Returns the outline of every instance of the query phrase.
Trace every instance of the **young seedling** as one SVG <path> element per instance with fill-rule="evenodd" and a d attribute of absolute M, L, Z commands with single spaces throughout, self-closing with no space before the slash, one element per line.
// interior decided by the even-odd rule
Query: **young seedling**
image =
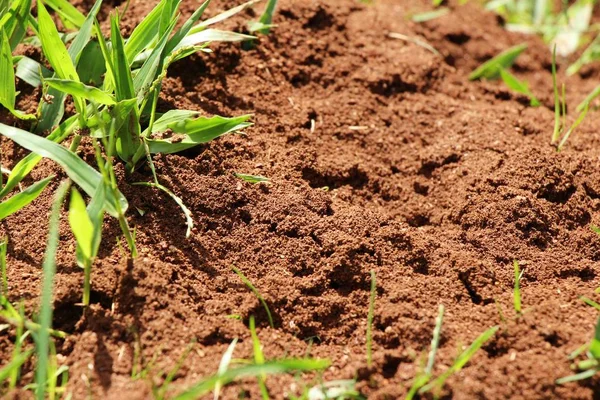
<path fill-rule="evenodd" d="M 376 297 L 376 275 L 374 270 L 371 270 L 371 285 L 369 305 L 367 321 L 366 340 L 367 367 L 368 365 L 369 369 L 372 365 L 372 328 L 374 316 L 375 303 Z"/>
<path fill-rule="evenodd" d="M 579 373 L 561 378 L 555 382 L 560 385 L 565 383 L 587 379 L 595 375 L 600 369 L 600 317 L 599 317 L 596 325 L 593 339 L 589 344 L 584 346 L 573 353 L 571 358 L 574 358 L 587 349 L 587 359 L 579 362 L 573 365 L 572 368 L 579 371 Z"/>
<path fill-rule="evenodd" d="M 555 110 L 555 121 L 551 144 L 556 145 L 557 151 L 561 151 L 570 137 L 585 118 L 587 114 L 591 100 L 593 100 L 592 96 L 588 102 L 584 101 L 582 109 L 574 122 L 568 130 L 566 130 L 566 111 L 565 90 L 563 85 L 562 98 L 562 102 L 559 96 L 557 81 L 556 64 L 556 47 L 554 47 L 552 55 L 552 70 Z"/>
<path fill-rule="evenodd" d="M 264 298 L 252 283 L 239 269 L 232 265 L 232 270 L 239 276 L 242 281 L 254 294 L 258 298 L 266 312 L 271 328 L 274 328 L 274 324 L 271 312 Z M 252 322 L 254 319 L 252 316 Z"/>
<path fill-rule="evenodd" d="M 457 357 L 454 362 L 446 371 L 436 378 L 432 380 L 433 376 L 433 368 L 435 360 L 435 356 L 439 345 L 440 335 L 444 311 L 444 307 L 440 305 L 433 336 L 427 365 L 424 370 L 415 377 L 413 384 L 407 395 L 406 399 L 411 400 L 417 394 L 421 395 L 434 389 L 440 390 L 443 386 L 448 378 L 454 374 L 459 372 L 469 361 L 472 357 L 490 338 L 494 336 L 499 327 L 495 326 L 487 330 L 475 339 L 471 345 L 461 353 Z"/>
<path fill-rule="evenodd" d="M 236 337 L 231 343 L 223 355 L 219 365 L 218 372 L 219 376 L 225 375 L 228 369 L 232 359 L 234 350 L 238 340 Z M 224 383 L 219 380 L 216 384 L 214 388 L 214 400 L 218 400 L 219 398 L 221 389 Z"/>
<path fill-rule="evenodd" d="M 37 385 L 35 393 L 38 400 L 44 400 L 46 383 L 48 376 L 48 370 L 50 342 L 50 330 L 52 326 L 54 279 L 56 268 L 55 260 L 58 247 L 59 236 L 60 210 L 71 183 L 67 180 L 62 183 L 56 193 L 54 202 L 52 208 L 49 224 L 50 228 L 48 236 L 43 266 L 43 278 L 40 311 L 40 329 L 35 336 L 36 340 L 37 360 L 35 380 Z"/>
<path fill-rule="evenodd" d="M 256 330 L 254 317 L 250 316 L 249 324 L 249 328 L 251 333 L 253 348 L 254 357 L 254 361 L 255 365 L 262 365 L 265 363 L 265 359 L 264 355 L 262 351 L 262 346 L 259 340 Z M 258 380 L 259 386 L 263 400 L 269 400 L 269 394 L 266 385 L 266 374 L 260 375 Z"/>
<path fill-rule="evenodd" d="M 514 277 L 515 281 L 514 283 L 513 300 L 515 313 L 519 316 L 522 314 L 521 296 L 520 281 L 522 276 L 522 272 L 520 269 L 519 262 L 516 260 L 513 261 L 514 271 Z"/>

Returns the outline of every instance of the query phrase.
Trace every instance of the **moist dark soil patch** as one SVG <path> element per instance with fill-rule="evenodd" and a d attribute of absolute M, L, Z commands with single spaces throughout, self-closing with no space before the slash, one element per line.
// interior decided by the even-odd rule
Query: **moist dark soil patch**
<path fill-rule="evenodd" d="M 213 55 L 197 55 L 172 66 L 158 106 L 163 111 L 176 107 L 226 115 L 255 114 L 255 125 L 242 136 L 228 136 L 182 154 L 155 157 L 160 181 L 180 196 L 193 213 L 196 227 L 188 240 L 181 210 L 165 194 L 128 184 L 150 175 L 142 169 L 136 177 L 122 177 L 121 187 L 130 202 L 129 223 L 136 228 L 140 258 L 129 261 L 117 241 L 119 226 L 107 218 L 100 257 L 93 267 L 93 305 L 84 312 L 79 305 L 83 276 L 74 259 L 75 244 L 63 217 L 55 305 L 55 326 L 70 335 L 57 343 L 61 361 L 70 367 L 69 389 L 74 398 L 151 399 L 149 382 L 130 378 L 137 347 L 146 361 L 156 357 L 153 373 L 172 368 L 192 339 L 198 343 L 172 384 L 178 391 L 217 371 L 221 356 L 233 338 L 241 338 L 234 357 L 250 357 L 252 353 L 247 321 L 254 314 L 267 358 L 310 354 L 331 359 L 333 366 L 323 373 L 326 380 L 358 377 L 358 387 L 367 398 L 388 399 L 404 397 L 429 346 L 439 303 L 447 308 L 435 373 L 443 372 L 461 348 L 494 324 L 502 327 L 461 372 L 449 379 L 442 395 L 458 399 L 592 399 L 600 390 L 599 378 L 558 387 L 553 381 L 570 373 L 568 354 L 590 339 L 598 312 L 577 300 L 581 294 L 592 297 L 599 282 L 600 239 L 588 226 L 600 223 L 600 121 L 593 111 L 560 155 L 549 144 L 553 123 L 550 53 L 539 38 L 507 33 L 498 18 L 473 3 L 461 7 L 451 2 L 452 13 L 420 25 L 408 21 L 407 14 L 428 9 L 430 1 L 377 0 L 370 7 L 353 0 L 281 0 L 273 33 L 248 52 L 235 45 L 217 45 Z M 11 301 L 23 300 L 29 312 L 36 309 L 52 190 L 48 190 L 30 206 L 2 222 L 2 232 L 10 238 L 8 260 Z M 544 106 L 531 109 L 523 99 L 496 82 L 468 82 L 469 71 L 500 51 L 524 41 L 530 46 L 515 64 L 518 77 L 527 80 Z M 576 104 L 599 83 L 600 69 L 596 63 L 566 82 L 568 104 Z M 378 290 L 374 324 L 374 367 L 366 369 L 365 338 L 371 269 L 377 272 Z M 521 260 L 524 316 L 514 319 L 512 300 L 513 259 Z M 270 328 L 261 304 L 230 269 L 235 264 L 261 291 L 274 315 L 275 329 Z M 300 386 L 291 376 L 267 380 L 272 398 L 283 398 Z M 225 389 L 222 398 L 259 397 L 256 383 L 250 380 Z M 123 22 L 132 29 L 154 3 L 132 0 Z M 440 57 L 416 45 L 387 37 L 390 31 L 423 38 L 440 51 Z M 3 161 L 10 168 L 25 152 L 2 139 Z M 268 176 L 271 185 L 252 185 L 233 177 L 234 172 Z M 31 175 L 35 180 L 60 171 L 50 162 L 43 162 Z M 0 332 L 0 359 L 9 360 L 12 338 Z M 18 107 L 34 108 L 38 92 L 29 90 Z M 234 1 L 213 1 L 210 14 L 238 4 Z M 186 18 L 197 6 L 197 1 L 187 0 L 182 7 Z M 227 24 L 241 30 L 249 13 Z M 14 121 L 3 112 L 2 121 Z"/>

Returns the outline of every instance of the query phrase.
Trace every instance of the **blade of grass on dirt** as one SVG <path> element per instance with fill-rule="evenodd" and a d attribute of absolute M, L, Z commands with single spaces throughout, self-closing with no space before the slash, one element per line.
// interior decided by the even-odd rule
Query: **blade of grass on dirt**
<path fill-rule="evenodd" d="M 50 7 L 54 9 L 63 19 L 68 21 L 79 29 L 82 26 L 85 20 L 85 16 L 67 0 L 43 0 Z"/>
<path fill-rule="evenodd" d="M 510 89 L 514 91 L 525 95 L 530 98 L 530 106 L 536 107 L 540 105 L 539 101 L 530 90 L 526 82 L 521 81 L 512 74 L 506 69 L 502 68 L 500 71 L 500 76 L 503 81 Z"/>
<path fill-rule="evenodd" d="M 271 328 L 274 328 L 274 322 L 269 308 L 264 298 L 261 294 L 247 277 L 236 267 L 232 266 L 232 270 L 239 276 L 242 281 L 254 294 L 258 298 L 266 312 Z"/>
<path fill-rule="evenodd" d="M 259 377 L 265 375 L 277 375 L 294 372 L 305 372 L 325 370 L 330 364 L 329 360 L 317 359 L 286 359 L 275 361 L 268 361 L 260 365 L 253 365 L 232 369 L 223 374 L 218 373 L 205 379 L 183 393 L 175 397 L 175 400 L 193 400 L 197 399 L 201 396 L 208 393 L 214 389 L 218 382 L 222 382 L 225 385 L 238 379 L 244 378 Z"/>
<path fill-rule="evenodd" d="M 484 78 L 487 79 L 495 79 L 499 77 L 502 69 L 506 69 L 511 67 L 519 55 L 527 48 L 527 44 L 519 44 L 521 45 L 514 46 L 502 52 L 484 63 L 473 71 L 469 76 L 469 80 L 475 80 Z"/>
<path fill-rule="evenodd" d="M 21 192 L 14 195 L 0 204 L 0 221 L 20 210 L 28 205 L 38 197 L 47 186 L 54 176 L 51 176 L 33 184 Z"/>
<path fill-rule="evenodd" d="M 43 266 L 43 274 L 42 291 L 40 309 L 40 330 L 36 336 L 37 363 L 35 376 L 37 385 L 36 396 L 38 400 L 44 400 L 48 365 L 50 333 L 49 332 L 52 326 L 53 289 L 56 266 L 55 262 L 59 239 L 59 233 L 60 213 L 62 205 L 70 186 L 70 182 L 67 180 L 62 183 L 56 193 L 50 216 L 49 230 Z"/>
<path fill-rule="evenodd" d="M 5 34 L 10 40 L 10 45 L 11 51 L 15 49 L 18 44 L 22 41 L 26 34 L 28 25 L 28 19 L 30 12 L 32 0 L 16 0 L 12 2 L 9 10 L 0 19 L 0 29 L 4 30 Z"/>
<path fill-rule="evenodd" d="M 8 39 L 0 27 L 0 104 L 10 111 L 14 115 L 22 119 L 34 119 L 35 116 L 26 114 L 20 111 L 15 110 L 15 100 L 16 96 L 15 85 L 15 80 L 12 57 L 11 51 Z"/>
<path fill-rule="evenodd" d="M 254 317 L 250 315 L 249 323 L 249 327 L 251 334 L 253 347 L 254 361 L 256 365 L 264 365 L 265 361 L 264 355 L 262 351 L 262 346 L 259 340 L 256 330 Z M 263 400 L 269 400 L 269 394 L 266 387 L 266 374 L 263 374 L 258 377 L 259 386 Z"/>
<path fill-rule="evenodd" d="M 254 184 L 261 183 L 270 183 L 270 181 L 267 177 L 259 175 L 254 175 L 238 173 L 234 173 L 234 176 L 246 182 Z"/>
<path fill-rule="evenodd" d="M 113 96 L 97 88 L 86 85 L 78 81 L 59 79 L 52 78 L 45 81 L 49 86 L 67 94 L 87 99 L 94 102 L 105 105 L 115 105 L 116 101 Z"/>
<path fill-rule="evenodd" d="M 195 119 L 186 119 L 171 123 L 168 126 L 173 132 L 185 136 L 166 139 L 147 139 L 150 152 L 168 154 L 179 152 L 210 141 L 220 136 L 240 130 L 250 126 L 252 124 L 247 122 L 253 115 L 244 115 L 239 117 L 228 118 L 217 116 L 209 118 L 203 117 Z"/>
<path fill-rule="evenodd" d="M 275 10 L 277 4 L 277 0 L 269 0 L 267 4 L 263 13 L 258 21 L 264 28 L 255 30 L 261 34 L 266 35 L 270 34 L 270 28 L 272 24 L 272 21 Z"/>
<path fill-rule="evenodd" d="M 190 34 L 194 34 L 203 30 L 210 26 L 228 19 L 254 5 L 263 0 L 251 0 L 238 6 L 225 11 L 200 23 L 191 29 Z"/>
<path fill-rule="evenodd" d="M 231 362 L 233 355 L 238 339 L 236 337 L 231 343 L 228 347 L 226 351 L 223 355 L 219 365 L 218 371 L 218 375 L 224 375 L 227 371 Z M 220 381 L 216 383 L 214 390 L 214 400 L 219 400 L 220 392 L 222 385 Z"/>
<path fill-rule="evenodd" d="M 521 295 L 520 284 L 521 274 L 518 260 L 513 260 L 514 274 L 514 280 L 515 280 L 514 284 L 513 299 L 515 312 L 520 315 L 522 311 L 521 302 Z"/>
<path fill-rule="evenodd" d="M 49 158 L 61 166 L 70 178 L 86 192 L 89 196 L 93 196 L 96 191 L 98 186 L 103 182 L 103 178 L 101 174 L 86 163 L 75 154 L 64 147 L 52 141 L 20 129 L 0 123 L 0 134 L 4 135 L 23 147 L 43 157 Z M 121 209 L 127 210 L 127 201 L 123 195 L 118 191 L 116 198 L 111 192 L 107 192 L 105 206 L 107 211 L 113 216 L 117 215 L 116 205 L 115 201 L 119 202 Z"/>

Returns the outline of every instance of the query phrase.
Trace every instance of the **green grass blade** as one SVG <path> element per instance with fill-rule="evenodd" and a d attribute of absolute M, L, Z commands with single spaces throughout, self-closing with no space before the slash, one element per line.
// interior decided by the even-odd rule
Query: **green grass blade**
<path fill-rule="evenodd" d="M 158 189 L 164 192 L 172 198 L 182 210 L 184 214 L 186 221 L 187 228 L 186 233 L 186 238 L 189 238 L 194 225 L 191 212 L 183 202 L 183 200 L 166 187 L 160 184 L 151 182 L 137 182 L 132 185 L 137 185 L 151 187 Z"/>
<path fill-rule="evenodd" d="M 30 58 L 26 57 L 22 57 L 17 63 L 16 68 L 15 75 L 30 85 L 34 87 L 39 87 L 42 83 L 42 79 L 48 78 L 52 77 L 52 72 L 44 66 L 36 61 Z"/>
<path fill-rule="evenodd" d="M 265 375 L 276 375 L 294 372 L 301 372 L 320 371 L 330 366 L 329 360 L 315 359 L 283 359 L 285 360 L 272 361 L 259 365 L 252 365 L 229 370 L 224 374 L 216 374 L 205 379 L 183 393 L 175 397 L 175 400 L 195 400 L 214 389 L 218 382 L 223 382 L 224 385 L 228 383 L 242 378 L 259 377 Z"/>
<path fill-rule="evenodd" d="M 27 32 L 28 23 L 28 19 L 30 12 L 32 0 L 14 0 L 11 5 L 9 11 L 0 18 L 0 29 L 4 30 L 6 36 L 10 38 L 10 47 L 13 51 L 19 43 L 21 43 Z"/>
<path fill-rule="evenodd" d="M 444 383 L 451 375 L 460 371 L 464 366 L 483 345 L 496 333 L 499 328 L 498 326 L 494 326 L 478 336 L 470 346 L 459 355 L 451 367 L 446 370 L 443 374 L 430 383 L 419 390 L 419 393 L 424 393 L 430 390 L 434 387 L 443 387 Z"/>
<path fill-rule="evenodd" d="M 594 335 L 594 337 L 591 342 L 589 346 L 588 350 L 592 357 L 596 359 L 596 360 L 600 359 L 600 317 L 599 317 L 596 324 Z"/>
<path fill-rule="evenodd" d="M 79 28 L 84 24 L 85 20 L 85 16 L 78 10 L 66 0 L 43 0 L 47 5 L 53 9 L 64 19 L 68 21 L 72 24 Z"/>
<path fill-rule="evenodd" d="M 262 346 L 259 340 L 256 330 L 254 317 L 250 315 L 249 323 L 249 327 L 251 334 L 253 347 L 254 361 L 256 365 L 264 365 L 265 361 L 264 355 L 262 351 Z M 261 393 L 263 400 L 269 400 L 269 394 L 266 387 L 266 374 L 263 374 L 258 377 L 259 385 Z"/>
<path fill-rule="evenodd" d="M 256 37 L 251 35 L 242 34 L 234 32 L 214 29 L 209 29 L 187 35 L 179 44 L 175 49 L 176 50 L 184 47 L 197 46 L 197 45 L 209 42 L 238 42 L 256 39 Z"/>
<path fill-rule="evenodd" d="M 269 27 L 272 23 L 272 21 L 275 10 L 277 4 L 277 0 L 269 0 L 265 9 L 258 22 L 267 27 L 258 30 L 258 32 L 264 35 L 267 35 L 271 32 Z"/>
<path fill-rule="evenodd" d="M 469 80 L 475 80 L 484 78 L 487 79 L 495 79 L 499 77 L 502 69 L 506 69 L 511 67 L 519 55 L 527 48 L 527 44 L 521 44 L 512 47 L 502 52 L 484 63 L 473 71 L 469 76 Z"/>
<path fill-rule="evenodd" d="M 41 0 L 38 0 L 38 12 L 39 34 L 44 54 L 47 58 L 55 72 L 61 79 L 65 79 L 79 81 L 75 67 L 50 15 L 43 4 Z"/>
<path fill-rule="evenodd" d="M 424 372 L 429 378 L 433 372 L 433 368 L 437 351 L 439 344 L 441 333 L 442 323 L 443 325 L 444 308 L 443 304 L 440 304 L 438 310 L 438 315 L 436 319 L 431 343 L 430 347 L 430 351 L 428 357 L 428 361 Z"/>
<path fill-rule="evenodd" d="M 61 184 L 55 195 L 55 199 L 52 206 L 49 225 L 49 230 L 43 266 L 43 276 L 42 291 L 40 309 L 40 330 L 36 336 L 37 361 L 35 378 L 37 383 L 36 398 L 39 400 L 45 400 L 45 388 L 48 364 L 50 335 L 49 331 L 52 326 L 53 293 L 54 279 L 56 267 L 55 263 L 59 240 L 59 235 L 60 213 L 64 199 L 68 191 L 70 184 L 68 180 Z"/>
<path fill-rule="evenodd" d="M 569 138 L 575 131 L 578 126 L 582 123 L 586 116 L 589 109 L 587 106 L 582 112 L 580 112 L 577 118 L 573 124 L 566 133 L 561 140 L 557 148 L 558 151 L 562 150 Z"/>
<path fill-rule="evenodd" d="M 101 46 L 98 41 L 89 41 L 82 51 L 77 64 L 77 71 L 82 82 L 98 87 L 102 86 L 105 80 L 104 75 L 107 71 L 106 63 Z M 108 75 L 112 78 L 112 73 Z"/>
<path fill-rule="evenodd" d="M 4 30 L 0 29 L 0 104 L 9 110 L 14 110 L 14 105 L 16 96 L 14 71 L 13 66 L 12 54 L 9 42 L 4 32 Z"/>
<path fill-rule="evenodd" d="M 31 350 L 20 354 L 16 357 L 11 359 L 9 363 L 0 369 L 0 382 L 4 382 L 14 371 L 19 369 L 31 356 L 34 352 Z"/>
<path fill-rule="evenodd" d="M 203 30 L 210 26 L 223 21 L 230 18 L 235 15 L 243 11 L 257 3 L 262 0 L 251 0 L 247 2 L 235 7 L 228 10 L 215 16 L 200 23 L 190 30 L 191 34 L 202 31 Z"/>
<path fill-rule="evenodd" d="M 514 286 L 513 297 L 514 309 L 517 315 L 520 315 L 522 311 L 521 300 L 521 295 L 520 284 L 521 274 L 518 260 L 513 260 L 514 274 Z"/>
<path fill-rule="evenodd" d="M 111 33 L 112 55 L 112 63 L 114 67 L 115 88 L 116 97 L 118 101 L 134 98 L 135 95 L 132 76 L 127 56 L 126 56 L 124 48 L 124 41 L 121 35 L 119 25 L 119 20 L 117 15 L 111 15 Z"/>
<path fill-rule="evenodd" d="M 232 270 L 239 276 L 242 281 L 254 294 L 258 298 L 266 312 L 271 328 L 274 328 L 274 322 L 269 308 L 264 298 L 261 294 L 247 277 L 235 266 L 231 266 Z"/>
<path fill-rule="evenodd" d="M 68 52 L 74 64 L 77 65 L 83 50 L 89 42 L 91 37 L 94 24 L 96 17 L 102 3 L 102 0 L 96 0 L 94 5 L 88 14 L 83 23 L 77 35 L 69 47 Z"/>
<path fill-rule="evenodd" d="M 372 329 L 374 314 L 376 295 L 376 275 L 374 270 L 371 270 L 371 284 L 368 313 L 367 320 L 366 342 L 367 364 L 369 368 L 372 366 Z"/>
<path fill-rule="evenodd" d="M 127 60 L 130 63 L 145 49 L 151 46 L 157 37 L 158 28 L 163 10 L 167 0 L 161 0 L 157 5 L 142 21 L 134 30 L 128 40 L 125 46 L 125 52 Z"/>
<path fill-rule="evenodd" d="M 141 104 L 148 94 L 155 79 L 160 71 L 164 60 L 163 51 L 164 50 L 174 26 L 175 20 L 174 22 L 168 26 L 164 34 L 160 39 L 159 43 L 152 51 L 149 57 L 144 63 L 133 80 L 133 90 L 138 99 L 138 103 Z"/>
<path fill-rule="evenodd" d="M 50 159 L 59 164 L 71 179 L 85 191 L 88 195 L 93 196 L 99 186 L 103 181 L 102 175 L 86 163 L 75 154 L 64 147 L 52 141 L 20 129 L 0 123 L 0 134 L 1 134 L 11 139 L 21 146 L 39 155 Z M 114 216 L 117 214 L 116 205 L 116 200 L 124 211 L 127 207 L 127 201 L 119 191 L 116 197 L 109 191 L 105 205 L 107 211 Z"/>
<path fill-rule="evenodd" d="M 0 241 L 0 295 L 4 296 L 8 296 L 8 287 L 7 266 L 7 262 L 6 260 L 8 244 L 8 240 L 6 237 Z"/>
<path fill-rule="evenodd" d="M 228 118 L 217 116 L 209 118 L 203 117 L 195 119 L 181 120 L 168 124 L 168 129 L 171 129 L 174 133 L 182 135 L 167 139 L 146 139 L 151 153 L 158 153 L 169 154 L 179 152 L 210 141 L 223 135 L 243 129 L 251 125 L 248 121 L 253 115 L 244 115 L 239 117 Z M 153 130 L 156 132 L 156 125 Z"/>
<path fill-rule="evenodd" d="M 591 369 L 579 373 L 558 379 L 554 382 L 558 385 L 562 385 L 567 383 L 572 382 L 583 380 L 593 377 L 597 372 L 597 370 L 595 369 Z"/>
<path fill-rule="evenodd" d="M 433 11 L 431 11 L 415 14 L 410 19 L 414 22 L 420 23 L 436 19 L 445 15 L 449 14 L 450 10 L 449 8 L 443 7 L 444 8 L 439 8 Z"/>
<path fill-rule="evenodd" d="M 97 88 L 86 85 L 78 81 L 59 79 L 51 78 L 44 81 L 51 87 L 62 92 L 75 96 L 87 99 L 96 103 L 107 105 L 115 105 L 116 101 L 114 97 L 107 93 Z"/>
<path fill-rule="evenodd" d="M 12 168 L 7 181 L 0 192 L 0 198 L 4 197 L 14 189 L 33 169 L 41 159 L 42 157 L 34 153 L 31 153 L 21 160 Z M 77 126 L 76 121 L 76 116 L 73 116 L 64 122 L 47 137 L 47 140 L 51 140 L 55 142 L 62 142 L 67 136 L 71 134 L 72 130 Z"/>
<path fill-rule="evenodd" d="M 218 368 L 218 376 L 224 375 L 227 371 L 231 362 L 233 355 L 238 339 L 236 337 L 231 343 L 223 355 Z M 221 381 L 218 381 L 214 388 L 214 400 L 218 400 L 220 395 L 220 391 L 222 387 Z"/>
<path fill-rule="evenodd" d="M 588 305 L 595 308 L 599 311 L 600 311 L 600 304 L 592 300 L 587 297 L 583 296 L 581 296 L 580 299 L 581 300 Z"/>
<path fill-rule="evenodd" d="M 168 130 L 171 125 L 179 123 L 184 123 L 188 120 L 191 120 L 197 117 L 200 114 L 196 111 L 182 110 L 169 110 L 158 118 L 154 123 L 152 127 L 152 133 L 161 132 Z M 148 136 L 149 133 L 146 129 L 143 133 L 144 136 Z"/>
<path fill-rule="evenodd" d="M 554 104 L 554 108 L 555 118 L 554 129 L 552 137 L 551 144 L 557 143 L 560 138 L 561 126 L 561 116 L 560 99 L 558 91 L 557 79 L 556 64 L 556 46 L 554 46 L 552 54 L 552 76 L 553 82 Z"/>
<path fill-rule="evenodd" d="M 208 5 L 210 2 L 210 0 L 205 0 L 202 4 L 190 17 L 184 24 L 172 37 L 168 42 L 165 47 L 165 56 L 169 56 L 175 49 L 190 31 L 195 23 L 201 18 Z"/>
<path fill-rule="evenodd" d="M 93 254 L 94 230 L 94 226 L 87 212 L 86 205 L 80 193 L 74 188 L 71 193 L 68 218 L 71 229 L 76 240 L 77 244 L 83 255 L 88 260 L 92 258 Z M 100 185 L 102 188 L 104 185 Z"/>
<path fill-rule="evenodd" d="M 261 183 L 268 183 L 270 182 L 269 178 L 259 175 L 254 175 L 238 173 L 234 173 L 234 176 L 246 182 L 254 184 Z"/>
<path fill-rule="evenodd" d="M 587 106 L 588 108 L 592 101 L 600 95 L 600 85 L 599 85 L 578 105 L 576 111 L 578 112 L 582 112 Z"/>
<path fill-rule="evenodd" d="M 25 207 L 38 197 L 54 177 L 55 176 L 51 176 L 33 184 L 23 191 L 14 195 L 0 204 L 0 221 Z"/>
<path fill-rule="evenodd" d="M 525 95 L 530 98 L 530 102 L 531 106 L 536 107 L 540 105 L 539 101 L 533 94 L 530 90 L 526 82 L 521 81 L 512 74 L 507 70 L 501 67 L 500 72 L 500 76 L 503 81 L 510 89 L 514 91 Z"/>

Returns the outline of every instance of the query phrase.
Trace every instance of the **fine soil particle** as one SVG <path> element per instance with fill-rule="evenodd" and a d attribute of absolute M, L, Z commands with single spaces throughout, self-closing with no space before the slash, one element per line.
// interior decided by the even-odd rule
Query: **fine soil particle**
<path fill-rule="evenodd" d="M 554 121 L 549 51 L 539 38 L 505 32 L 499 19 L 473 2 L 460 6 L 450 1 L 451 14 L 418 25 L 408 20 L 408 14 L 429 9 L 430 1 L 378 0 L 367 6 L 353 0 L 282 0 L 279 5 L 274 32 L 248 52 L 232 44 L 213 45 L 214 54 L 198 54 L 171 67 L 159 103 L 160 112 L 178 107 L 227 116 L 254 113 L 254 125 L 242 135 L 231 135 L 177 155 L 155 157 L 159 181 L 178 195 L 192 212 L 196 227 L 187 239 L 183 213 L 165 193 L 130 183 L 151 178 L 144 168 L 131 177 L 120 172 L 120 187 L 130 202 L 129 223 L 135 227 L 140 258 L 128 261 L 117 222 L 106 218 L 101 253 L 93 268 L 92 305 L 84 312 L 80 305 L 83 275 L 74 260 L 75 244 L 64 217 L 61 224 L 53 326 L 70 334 L 56 345 L 60 360 L 71 368 L 68 389 L 74 398 L 137 399 L 153 398 L 147 379 L 132 379 L 132 370 L 152 361 L 149 375 L 160 385 L 160 372 L 173 368 L 190 342 L 197 343 L 173 381 L 171 395 L 216 372 L 222 354 L 234 338 L 241 338 L 234 357 L 252 357 L 248 318 L 255 315 L 266 358 L 310 355 L 330 359 L 333 366 L 324 372 L 324 380 L 358 378 L 358 388 L 369 399 L 401 398 L 406 394 L 427 353 L 439 303 L 446 307 L 435 374 L 443 372 L 460 351 L 490 326 L 501 325 L 500 330 L 442 390 L 443 399 L 591 399 L 600 389 L 598 378 L 558 387 L 554 380 L 572 373 L 567 355 L 591 338 L 597 312 L 579 301 L 581 295 L 592 297 L 599 281 L 600 239 L 588 226 L 600 223 L 600 120 L 592 112 L 560 154 L 549 143 Z M 2 233 L 9 237 L 8 269 L 11 302 L 23 300 L 29 314 L 37 309 L 49 209 L 53 190 L 47 190 L 32 205 L 2 222 Z M 470 70 L 500 51 L 524 41 L 530 46 L 516 63 L 515 74 L 528 81 L 543 105 L 536 109 L 498 82 L 468 82 Z M 593 65 L 566 81 L 568 103 L 577 104 L 596 84 L 600 69 Z M 365 343 L 371 269 L 377 273 L 373 366 L 367 369 Z M 516 319 L 512 301 L 513 259 L 521 260 L 524 315 Z M 267 384 L 273 399 L 297 393 L 303 386 L 292 377 L 272 377 Z M 270 328 L 262 305 L 231 269 L 232 264 L 241 270 L 263 294 L 273 314 L 275 328 Z M 132 0 L 122 21 L 130 31 L 155 3 Z M 222 398 L 260 397 L 255 381 L 249 380 L 225 389 Z M 27 153 L 3 138 L 3 163 L 9 168 Z M 388 37 L 390 31 L 421 38 L 439 50 L 439 56 L 415 44 Z M 34 110 L 39 93 L 21 84 L 20 109 Z M 47 160 L 32 172 L 32 180 L 56 173 L 53 189 L 63 174 Z M 233 176 L 233 172 L 268 176 L 271 184 L 252 185 Z M 0 332 L 0 357 L 7 361 L 14 337 Z M 255 14 L 249 11 L 226 25 L 240 31 Z M 208 11 L 212 15 L 239 2 L 215 0 Z M 186 0 L 181 7 L 185 19 L 199 3 Z M 116 1 L 102 8 L 103 26 Z M 32 365 L 26 365 L 23 381 L 32 378 Z M 18 124 L 4 112 L 1 120 Z M 82 153 L 89 153 L 91 146 L 83 142 Z M 75 4 L 88 10 L 90 1 Z"/>

